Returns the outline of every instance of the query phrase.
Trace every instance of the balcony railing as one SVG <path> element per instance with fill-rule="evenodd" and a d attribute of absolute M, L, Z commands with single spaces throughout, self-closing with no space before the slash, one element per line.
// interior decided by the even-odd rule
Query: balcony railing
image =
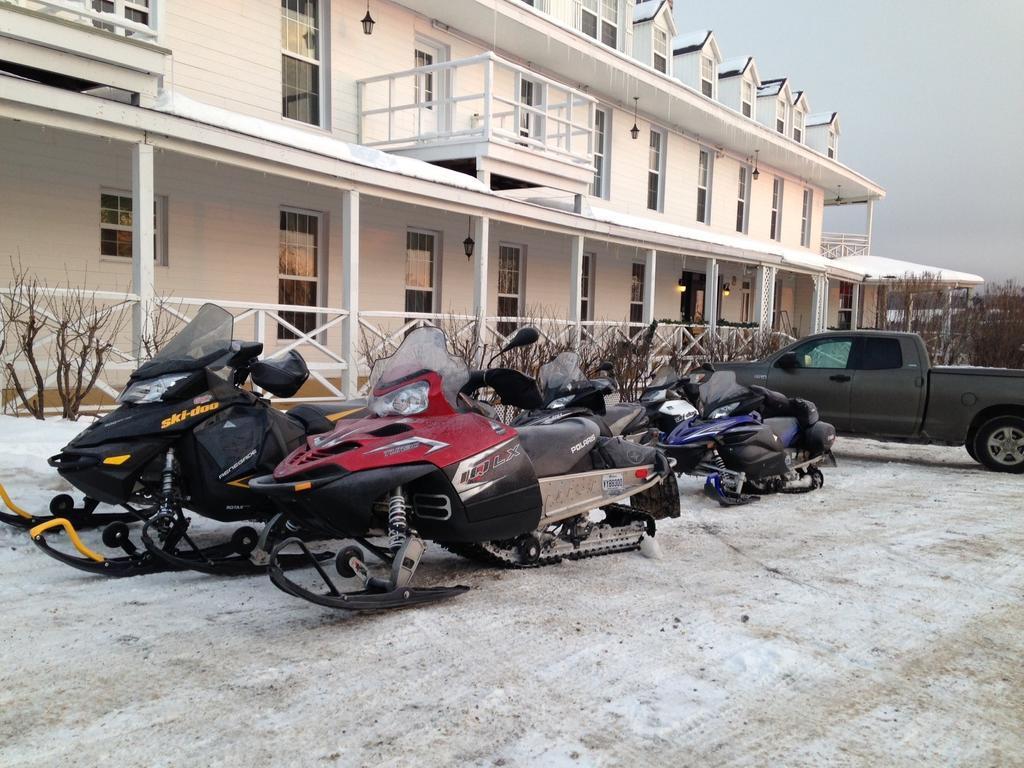
<path fill-rule="evenodd" d="M 587 95 L 487 52 L 470 58 L 405 70 L 358 81 L 361 144 L 388 150 L 401 150 L 455 142 L 496 141 L 524 147 L 589 168 L 593 165 L 595 100 Z"/>
<path fill-rule="evenodd" d="M 822 253 L 825 257 L 833 259 L 859 255 L 870 255 L 870 239 L 868 235 L 864 234 L 836 233 L 823 233 L 821 243 Z"/>
<path fill-rule="evenodd" d="M 7 3 L 58 18 L 98 29 L 123 37 L 128 37 L 147 42 L 156 42 L 157 35 L 155 22 L 156 4 L 162 0 L 0 0 L 0 5 Z"/>

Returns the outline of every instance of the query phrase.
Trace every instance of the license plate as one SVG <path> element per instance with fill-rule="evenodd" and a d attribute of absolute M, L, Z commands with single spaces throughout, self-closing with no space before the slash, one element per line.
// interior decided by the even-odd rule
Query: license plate
<path fill-rule="evenodd" d="M 603 491 L 607 495 L 614 495 L 623 491 L 624 485 L 623 474 L 603 475 L 602 482 Z"/>

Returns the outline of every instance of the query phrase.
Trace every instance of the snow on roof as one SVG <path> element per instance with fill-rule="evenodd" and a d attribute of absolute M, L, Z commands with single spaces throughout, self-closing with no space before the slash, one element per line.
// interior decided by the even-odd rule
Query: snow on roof
<path fill-rule="evenodd" d="M 806 116 L 805 125 L 809 127 L 819 125 L 829 125 L 834 121 L 838 114 L 837 112 L 833 111 L 831 112 L 817 113 Z"/>
<path fill-rule="evenodd" d="M 672 39 L 673 55 L 678 55 L 702 49 L 706 44 L 712 33 L 711 30 L 705 29 L 679 35 Z"/>
<path fill-rule="evenodd" d="M 978 275 L 900 260 L 870 255 L 855 255 L 832 260 L 854 271 L 863 273 L 866 280 L 876 280 L 910 278 L 923 279 L 931 278 L 944 283 L 957 283 L 963 285 L 979 285 L 985 281 Z"/>
<path fill-rule="evenodd" d="M 398 156 L 360 145 L 344 142 L 329 136 L 314 134 L 305 130 L 237 113 L 194 100 L 176 91 L 162 90 L 153 105 L 155 110 L 198 122 L 367 167 L 478 192 L 489 192 L 488 187 L 472 176 L 436 166 L 419 160 Z"/>
<path fill-rule="evenodd" d="M 635 24 L 647 22 L 652 20 L 656 17 L 667 0 L 641 0 L 634 8 L 633 23 Z"/>
<path fill-rule="evenodd" d="M 783 89 L 786 86 L 787 78 L 779 78 L 775 79 L 764 80 L 758 87 L 758 97 L 777 96 Z"/>
<path fill-rule="evenodd" d="M 752 60 L 752 56 L 745 56 L 727 60 L 722 62 L 719 67 L 719 79 L 740 75 L 744 73 Z"/>

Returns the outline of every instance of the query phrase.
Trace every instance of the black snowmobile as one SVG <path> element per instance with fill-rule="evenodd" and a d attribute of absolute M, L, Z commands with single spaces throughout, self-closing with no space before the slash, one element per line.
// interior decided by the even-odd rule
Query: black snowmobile
<path fill-rule="evenodd" d="M 269 471 L 308 436 L 330 431 L 339 419 L 363 413 L 363 403 L 328 407 L 303 404 L 286 413 L 274 409 L 269 401 L 242 387 L 250 377 L 254 385 L 278 397 L 292 397 L 310 376 L 302 357 L 293 350 L 259 361 L 262 343 L 233 341 L 233 315 L 208 303 L 154 358 L 137 368 L 118 399 L 122 405 L 87 428 L 48 463 L 86 496 L 83 506 L 76 509 L 70 495 L 57 496 L 51 504 L 52 518 L 38 522 L 29 532 L 35 544 L 47 554 L 73 567 L 110 576 L 128 576 L 165 570 L 189 568 L 212 573 L 238 574 L 264 571 L 256 550 L 258 534 L 250 525 L 237 528 L 228 542 L 205 548 L 197 546 L 187 532 L 190 522 L 183 510 L 228 523 L 265 520 L 274 511 L 266 497 L 250 491 L 248 480 Z M 108 557 L 86 547 L 77 535 L 76 525 L 105 523 L 102 542 L 120 554 Z M 64 529 L 80 556 L 52 547 L 45 534 L 55 528 Z M 131 541 L 128 521 L 142 521 L 142 548 Z M 100 503 L 121 506 L 126 512 L 113 515 L 95 512 Z"/>

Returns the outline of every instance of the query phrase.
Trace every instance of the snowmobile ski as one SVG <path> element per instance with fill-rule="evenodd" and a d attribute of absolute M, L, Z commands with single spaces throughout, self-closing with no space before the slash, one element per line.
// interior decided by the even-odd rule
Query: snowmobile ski
<path fill-rule="evenodd" d="M 82 507 L 76 507 L 73 498 L 67 494 L 59 494 L 52 499 L 49 506 L 50 515 L 34 515 L 13 501 L 3 484 L 0 484 L 0 500 L 7 509 L 14 514 L 0 511 L 0 521 L 14 527 L 27 531 L 45 522 L 60 518 L 69 519 L 79 529 L 84 529 L 100 527 L 109 523 L 123 521 L 133 521 L 139 519 L 139 513 L 127 505 L 123 505 L 127 512 L 107 512 L 99 513 L 95 511 L 100 501 L 86 497 Z"/>

